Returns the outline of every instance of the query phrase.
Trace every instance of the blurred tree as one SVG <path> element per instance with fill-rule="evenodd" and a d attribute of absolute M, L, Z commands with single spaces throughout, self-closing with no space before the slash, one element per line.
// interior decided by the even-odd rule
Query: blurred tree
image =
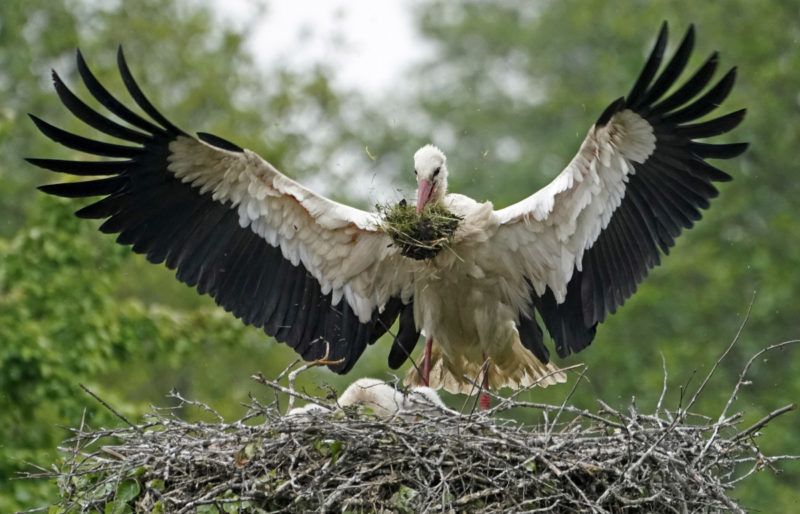
<path fill-rule="evenodd" d="M 798 335 L 800 326 L 791 301 L 800 281 L 793 267 L 800 259 L 798 226 L 791 208 L 800 186 L 788 176 L 800 128 L 785 120 L 798 111 L 796 94 L 800 87 L 797 10 L 792 3 L 769 0 L 699 3 L 672 1 L 606 3 L 599 0 L 527 2 L 418 1 L 421 33 L 435 44 L 435 59 L 418 70 L 416 90 L 399 92 L 373 110 L 358 95 L 332 90 L 328 78 L 334 72 L 322 65 L 300 75 L 277 70 L 260 70 L 243 46 L 251 26 L 236 27 L 221 21 L 204 0 L 129 0 L 107 4 L 86 0 L 5 0 L 0 3 L 0 49 L 0 78 L 0 181 L 0 343 L 0 512 L 37 506 L 53 498 L 52 484 L 8 480 L 29 461 L 45 466 L 55 458 L 55 446 L 67 434 L 56 426 L 78 424 L 85 407 L 91 424 L 113 422 L 76 388 L 84 382 L 133 417 L 176 386 L 231 416 L 240 412 L 254 372 L 275 373 L 294 358 L 292 352 L 248 328 L 172 278 L 172 272 L 149 264 L 95 231 L 96 225 L 72 218 L 70 205 L 35 194 L 34 185 L 56 180 L 21 163 L 24 156 L 59 156 L 55 146 L 36 133 L 23 114 L 31 111 L 60 126 L 86 133 L 58 102 L 49 85 L 48 70 L 54 66 L 79 94 L 72 52 L 79 45 L 96 73 L 112 91 L 123 91 L 114 63 L 113 44 L 123 43 L 134 74 L 159 108 L 181 127 L 212 132 L 255 150 L 292 176 L 310 177 L 346 199 L 350 174 L 372 172 L 376 181 L 411 187 L 410 155 L 430 138 L 448 151 L 455 190 L 508 205 L 548 182 L 567 163 L 601 110 L 632 85 L 662 18 L 670 20 L 674 43 L 691 21 L 699 25 L 695 65 L 714 48 L 722 49 L 723 65 L 740 65 L 740 79 L 724 111 L 749 106 L 750 112 L 734 138 L 752 142 L 751 151 L 727 169 L 735 178 L 697 227 L 681 237 L 674 252 L 626 305 L 601 328 L 594 347 L 565 363 L 588 362 L 591 382 L 579 388 L 576 401 L 591 407 L 597 394 L 610 401 L 651 400 L 661 386 L 660 352 L 665 355 L 675 388 L 689 379 L 694 369 L 704 373 L 734 334 L 754 288 L 760 291 L 744 340 L 715 382 L 706 404 L 718 406 L 745 357 L 761 346 Z M 739 398 L 754 418 L 800 394 L 797 357 L 771 360 L 755 370 L 754 385 Z M 795 466 L 780 480 L 764 475 L 740 491 L 752 507 L 789 511 L 797 497 L 790 485 L 799 475 Z M 348 378 L 323 371 L 306 377 L 306 388 L 322 381 L 340 385 L 362 375 L 385 376 L 386 345 L 370 348 Z M 775 451 L 793 450 L 794 432 L 781 421 L 769 429 L 762 443 Z M 562 400 L 565 389 L 536 392 L 539 399 Z"/>
<path fill-rule="evenodd" d="M 712 414 L 736 380 L 741 366 L 756 349 L 800 335 L 800 318 L 795 307 L 800 275 L 793 270 L 800 256 L 800 225 L 795 220 L 800 184 L 793 178 L 800 125 L 790 121 L 797 115 L 800 84 L 800 14 L 796 3 L 776 0 L 705 2 L 663 0 L 650 2 L 586 0 L 486 2 L 433 0 L 422 4 L 418 19 L 424 35 L 436 44 L 435 57 L 415 74 L 430 79 L 420 82 L 415 103 L 423 108 L 435 140 L 451 150 L 452 188 L 476 197 L 492 199 L 499 208 L 519 200 L 550 181 L 574 155 L 592 122 L 612 100 L 628 92 L 640 70 L 663 19 L 670 23 L 672 50 L 691 22 L 697 24 L 697 42 L 689 70 L 699 65 L 715 48 L 721 51 L 721 72 L 738 65 L 740 75 L 732 94 L 720 110 L 709 117 L 748 107 L 748 115 L 731 139 L 752 143 L 744 157 L 724 166 L 735 180 L 720 187 L 722 193 L 695 228 L 681 236 L 674 250 L 627 304 L 601 327 L 593 347 L 565 362 L 587 362 L 591 383 L 576 400 L 590 406 L 596 395 L 606 399 L 637 397 L 650 402 L 658 393 L 662 374 L 659 352 L 665 356 L 675 385 L 687 381 L 693 372 L 705 373 L 732 338 L 754 290 L 759 290 L 744 339 L 725 363 L 700 409 Z M 754 383 L 740 399 L 750 420 L 800 396 L 797 352 L 788 358 L 773 358 L 752 371 Z M 751 506 L 772 511 L 796 510 L 799 466 L 786 465 L 791 471 L 778 480 L 767 476 L 742 485 L 741 494 Z M 783 419 L 764 436 L 763 445 L 778 452 L 797 451 L 796 436 Z M 553 390 L 538 396 L 562 394 Z"/>
<path fill-rule="evenodd" d="M 19 173 L 19 165 L 24 151 L 43 148 L 35 135 L 35 128 L 24 120 L 24 114 L 31 111 L 44 112 L 49 101 L 42 86 L 46 81 L 48 70 L 57 62 L 64 49 L 77 46 L 77 36 L 74 15 L 69 12 L 62 1 L 36 0 L 25 2 L 12 0 L 0 3 L 0 59 L 0 119 L 9 124 L 0 139 L 0 155 L 5 156 L 0 164 L 0 180 L 3 184 L 0 197 L 0 235 L 12 234 L 24 220 L 26 207 L 33 196 L 31 176 L 36 172 Z M 58 30 L 46 30 L 57 26 Z"/>

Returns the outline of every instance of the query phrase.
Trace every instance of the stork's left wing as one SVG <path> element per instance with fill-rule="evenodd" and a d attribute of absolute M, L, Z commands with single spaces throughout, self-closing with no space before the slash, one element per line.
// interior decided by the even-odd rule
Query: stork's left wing
<path fill-rule="evenodd" d="M 744 109 L 708 121 L 694 122 L 720 105 L 733 87 L 736 71 L 734 67 L 717 84 L 698 97 L 710 81 L 719 61 L 715 52 L 687 82 L 663 99 L 685 68 L 694 43 L 694 31 L 691 26 L 671 60 L 658 75 L 667 40 L 667 25 L 663 25 L 653 50 L 629 95 L 612 103 L 592 127 L 574 159 L 550 184 L 521 202 L 496 212 L 501 224 L 493 241 L 508 250 L 533 287 L 531 306 L 538 310 L 562 357 L 582 349 L 593 341 L 596 326 L 630 297 L 651 268 L 660 263 L 660 252 L 667 253 L 682 230 L 691 227 L 718 192 L 712 182 L 731 180 L 729 175 L 706 162 L 706 158 L 729 159 L 742 154 L 747 144 L 710 144 L 693 141 L 729 132 L 743 120 Z M 525 316 L 519 321 L 524 342 L 546 355 L 538 328 Z"/>
<path fill-rule="evenodd" d="M 146 98 L 131 75 L 120 48 L 118 66 L 129 94 L 147 116 L 136 114 L 109 93 L 91 73 L 79 51 L 77 70 L 94 99 L 124 123 L 102 116 L 71 92 L 54 71 L 53 78 L 57 93 L 67 108 L 87 125 L 129 144 L 107 143 L 72 134 L 31 116 L 39 129 L 50 138 L 70 148 L 114 160 L 86 160 L 28 159 L 44 169 L 95 179 L 42 186 L 44 192 L 65 197 L 104 197 L 76 212 L 79 217 L 105 220 L 100 231 L 118 234 L 117 241 L 144 255 L 153 263 L 165 262 L 181 281 L 214 298 L 216 302 L 245 322 L 288 344 L 307 360 L 322 358 L 328 348 L 333 370 L 343 374 L 351 368 L 366 347 L 383 335 L 402 311 L 412 309 L 406 261 L 380 229 L 377 215 L 334 202 L 316 194 L 286 176 L 256 154 L 208 133 L 192 137 L 165 119 Z"/>

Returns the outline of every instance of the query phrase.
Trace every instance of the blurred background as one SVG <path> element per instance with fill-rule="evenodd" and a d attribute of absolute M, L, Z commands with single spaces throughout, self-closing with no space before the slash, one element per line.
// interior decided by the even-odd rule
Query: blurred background
<path fill-rule="evenodd" d="M 734 336 L 756 291 L 752 313 L 739 343 L 716 374 L 695 410 L 717 417 L 748 357 L 763 347 L 799 336 L 800 246 L 798 155 L 800 144 L 800 2 L 780 0 L 678 1 L 450 1 L 440 0 L 331 2 L 187 0 L 3 0 L 0 4 L 0 418 L 0 512 L 43 506 L 55 499 L 54 483 L 14 479 L 17 473 L 58 461 L 57 447 L 83 416 L 94 426 L 118 423 L 77 387 L 83 383 L 130 417 L 138 418 L 152 405 L 169 405 L 165 395 L 172 389 L 208 403 L 231 419 L 242 414 L 249 394 L 271 400 L 249 377 L 257 371 L 273 377 L 296 357 L 290 350 L 236 320 L 156 266 L 95 231 L 98 224 L 73 218 L 77 205 L 38 194 L 35 186 L 60 180 L 23 162 L 23 156 L 74 158 L 36 132 L 25 113 L 32 112 L 61 127 L 91 135 L 66 112 L 51 89 L 49 72 L 52 67 L 81 95 L 74 65 L 75 47 L 80 47 L 94 71 L 113 92 L 124 91 L 114 66 L 116 46 L 122 42 L 135 77 L 160 110 L 185 130 L 212 132 L 258 152 L 288 174 L 333 197 L 365 207 L 413 194 L 411 157 L 415 149 L 430 140 L 448 153 L 453 189 L 503 208 L 545 185 L 567 163 L 604 106 L 631 88 L 663 19 L 671 23 L 671 50 L 690 23 L 696 23 L 698 38 L 690 68 L 720 49 L 723 68 L 739 66 L 739 81 L 720 113 L 748 107 L 748 116 L 729 141 L 750 141 L 750 151 L 722 167 L 734 177 L 696 228 L 681 236 L 676 247 L 625 306 L 600 327 L 595 343 L 583 353 L 558 363 L 588 365 L 587 379 L 573 396 L 574 403 L 594 409 L 598 397 L 619 408 L 634 399 L 645 410 L 654 406 L 662 385 L 662 355 L 669 373 L 668 405 L 677 407 L 682 386 L 695 387 Z M 795 350 L 759 359 L 735 405 L 750 422 L 800 397 L 800 354 Z M 800 510 L 800 465 L 782 464 L 783 474 L 759 473 L 733 493 L 756 511 L 789 512 Z M 350 375 L 342 378 L 322 369 L 305 375 L 302 387 L 314 394 L 325 394 L 326 383 L 339 389 L 361 375 L 391 379 L 386 366 L 389 341 L 380 341 L 366 352 Z M 799 419 L 794 413 L 768 426 L 759 441 L 766 453 L 800 453 Z M 536 400 L 559 402 L 570 392 L 568 386 L 530 393 Z M 461 408 L 465 398 L 447 397 L 450 406 Z"/>

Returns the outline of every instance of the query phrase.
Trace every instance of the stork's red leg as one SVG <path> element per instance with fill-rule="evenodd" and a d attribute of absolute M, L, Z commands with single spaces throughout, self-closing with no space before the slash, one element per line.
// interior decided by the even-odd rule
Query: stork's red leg
<path fill-rule="evenodd" d="M 428 336 L 426 340 L 424 351 L 422 366 L 422 381 L 425 386 L 429 386 L 429 379 L 431 368 L 431 362 L 432 344 L 433 340 L 432 336 Z"/>

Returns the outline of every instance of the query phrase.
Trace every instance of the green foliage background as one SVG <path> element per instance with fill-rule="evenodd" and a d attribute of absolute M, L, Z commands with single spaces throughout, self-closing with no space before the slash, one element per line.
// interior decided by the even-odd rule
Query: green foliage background
<path fill-rule="evenodd" d="M 79 0 L 5 0 L 0 3 L 0 409 L 0 512 L 45 505 L 54 499 L 53 483 L 11 480 L 32 463 L 46 467 L 57 458 L 55 448 L 82 416 L 95 426 L 115 422 L 77 388 L 83 383 L 135 418 L 173 388 L 209 403 L 229 417 L 239 414 L 248 393 L 263 394 L 247 377 L 258 370 L 273 376 L 295 357 L 285 347 L 238 323 L 209 300 L 178 284 L 167 270 L 150 265 L 96 232 L 96 225 L 70 216 L 77 206 L 37 194 L 34 186 L 54 180 L 21 161 L 24 156 L 70 156 L 36 133 L 24 114 L 31 111 L 58 125 L 83 131 L 66 113 L 49 87 L 49 68 L 56 67 L 69 84 L 76 85 L 73 52 L 79 45 L 96 72 L 115 91 L 123 90 L 114 68 L 114 46 L 122 41 L 135 75 L 158 106 L 182 127 L 216 133 L 252 149 L 295 177 L 323 176 L 349 151 L 352 174 L 332 180 L 346 200 L 346 182 L 379 174 L 410 191 L 409 157 L 417 145 L 433 140 L 449 153 L 453 189 L 504 207 L 546 183 L 568 161 L 601 109 L 630 88 L 662 19 L 670 21 L 674 43 L 691 21 L 698 25 L 695 66 L 714 49 L 721 49 L 723 66 L 739 66 L 739 80 L 723 112 L 747 106 L 748 116 L 731 140 L 751 141 L 750 152 L 725 168 L 735 177 L 695 229 L 682 236 L 673 252 L 618 314 L 602 326 L 592 348 L 561 363 L 587 362 L 589 382 L 579 387 L 574 401 L 592 408 L 596 396 L 622 406 L 634 396 L 639 404 L 651 404 L 660 388 L 664 355 L 676 405 L 680 386 L 708 369 L 736 332 L 754 290 L 759 291 L 744 338 L 715 378 L 699 409 L 710 416 L 718 413 L 745 360 L 759 348 L 800 335 L 796 296 L 800 283 L 800 234 L 796 153 L 800 138 L 800 3 L 775 0 L 729 0 L 724 2 L 563 0 L 535 2 L 414 1 L 417 25 L 435 54 L 411 72 L 412 82 L 378 102 L 330 85 L 336 71 L 323 63 L 302 73 L 260 68 L 243 45 L 252 26 L 227 24 L 202 0 L 130 0 L 108 3 Z M 759 361 L 737 404 L 751 420 L 800 396 L 800 369 L 797 351 Z M 785 474 L 756 476 L 736 492 L 749 507 L 773 513 L 800 509 L 798 465 L 785 465 Z M 327 383 L 339 387 L 361 375 L 386 377 L 387 342 L 378 342 L 346 378 L 321 371 L 305 379 L 310 390 Z M 763 447 L 775 453 L 800 453 L 795 415 L 765 429 Z M 537 399 L 560 401 L 566 389 L 536 392 Z M 364 147 L 378 158 L 369 161 Z"/>

